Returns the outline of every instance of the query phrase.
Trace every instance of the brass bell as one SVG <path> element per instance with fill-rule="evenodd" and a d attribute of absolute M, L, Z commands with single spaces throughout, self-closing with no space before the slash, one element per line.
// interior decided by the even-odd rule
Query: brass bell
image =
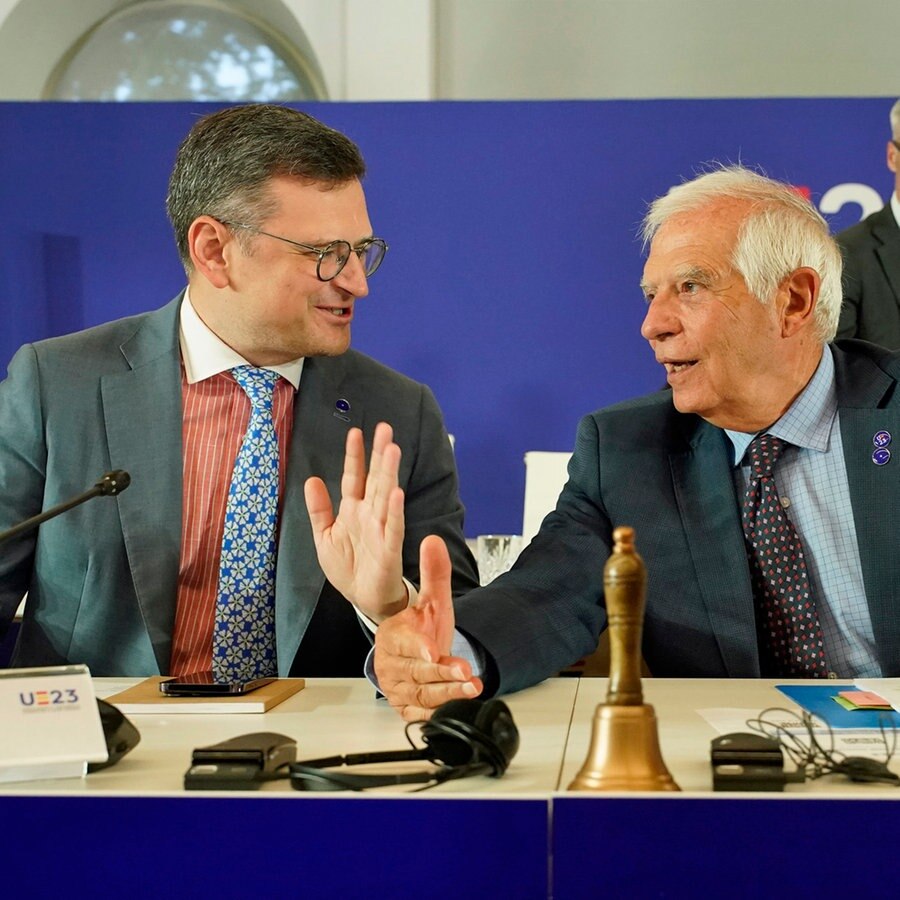
<path fill-rule="evenodd" d="M 592 736 L 587 759 L 567 789 L 583 791 L 680 791 L 664 764 L 660 750 L 655 713 L 651 705 L 643 703 L 640 668 L 646 573 L 642 559 L 635 550 L 633 528 L 623 526 L 614 529 L 614 549 L 604 567 L 604 585 L 610 642 L 610 672 L 606 702 L 598 705 L 594 715 Z"/>

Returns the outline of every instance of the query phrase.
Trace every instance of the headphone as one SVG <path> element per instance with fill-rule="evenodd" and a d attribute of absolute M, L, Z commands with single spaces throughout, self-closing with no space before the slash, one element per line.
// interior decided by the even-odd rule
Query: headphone
<path fill-rule="evenodd" d="M 290 765 L 290 781 L 294 789 L 308 791 L 364 790 L 368 788 L 415 783 L 429 783 L 428 787 L 451 780 L 477 775 L 503 776 L 519 747 L 519 734 L 508 707 L 500 700 L 463 699 L 450 701 L 436 709 L 431 719 L 424 723 L 410 723 L 405 730 L 412 749 L 354 754 L 298 762 Z M 426 759 L 437 765 L 438 769 L 398 774 L 355 774 L 331 771 L 331 767 Z M 422 724 L 421 736 L 425 747 L 415 747 L 408 730 L 415 724 Z"/>
<path fill-rule="evenodd" d="M 130 720 L 115 706 L 98 697 L 97 702 L 108 753 L 106 762 L 88 763 L 88 772 L 91 773 L 112 766 L 135 747 L 140 742 L 140 733 Z"/>

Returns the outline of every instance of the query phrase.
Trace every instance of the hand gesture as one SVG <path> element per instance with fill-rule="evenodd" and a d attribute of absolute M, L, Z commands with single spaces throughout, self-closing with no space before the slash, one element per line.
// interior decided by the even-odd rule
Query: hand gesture
<path fill-rule="evenodd" d="M 369 469 L 367 474 L 362 431 L 356 427 L 349 430 L 347 437 L 339 512 L 335 517 L 326 485 L 319 477 L 309 478 L 305 484 L 305 498 L 319 562 L 329 582 L 361 612 L 377 623 L 406 607 L 409 595 L 402 579 L 402 550 L 404 535 L 404 493 L 397 483 L 401 452 L 399 446 L 393 442 L 392 427 L 380 422 L 375 431 Z"/>
<path fill-rule="evenodd" d="M 452 699 L 471 698 L 481 693 L 483 686 L 480 678 L 473 677 L 468 661 L 450 655 L 454 631 L 454 616 L 451 591 L 451 565 L 446 545 L 438 536 L 430 535 L 423 540 L 420 549 L 421 588 L 416 603 L 382 623 L 376 633 L 374 664 L 380 688 L 394 708 L 408 721 L 417 721 L 429 718 L 435 708 Z"/>

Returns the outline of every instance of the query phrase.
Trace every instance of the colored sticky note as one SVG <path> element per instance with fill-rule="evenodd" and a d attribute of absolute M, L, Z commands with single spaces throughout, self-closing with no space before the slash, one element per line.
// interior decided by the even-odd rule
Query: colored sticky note
<path fill-rule="evenodd" d="M 837 698 L 841 698 L 847 703 L 840 703 L 846 708 L 873 709 L 891 709 L 890 705 L 884 698 L 873 692 L 867 691 L 851 690 L 853 691 L 840 691 Z"/>

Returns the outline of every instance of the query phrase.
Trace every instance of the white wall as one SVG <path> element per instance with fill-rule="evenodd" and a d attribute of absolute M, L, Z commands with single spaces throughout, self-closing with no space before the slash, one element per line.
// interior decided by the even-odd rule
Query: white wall
<path fill-rule="evenodd" d="M 299 35 L 315 49 L 330 99 L 362 100 L 812 96 L 900 96 L 900 2 L 894 0 L 577 0 L 217 0 L 242 7 L 279 27 L 288 37 Z M 79 34 L 110 11 L 131 0 L 0 0 L 0 99 L 38 99 L 52 67 Z"/>
<path fill-rule="evenodd" d="M 900 95 L 900 3 L 895 0 L 438 0 L 438 95 L 456 98 L 624 98 Z"/>

